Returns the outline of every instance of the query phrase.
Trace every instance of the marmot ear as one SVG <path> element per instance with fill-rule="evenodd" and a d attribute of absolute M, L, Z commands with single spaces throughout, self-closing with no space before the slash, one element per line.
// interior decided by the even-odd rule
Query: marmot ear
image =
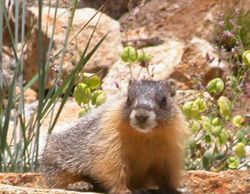
<path fill-rule="evenodd" d="M 168 79 L 166 80 L 167 84 L 167 87 L 170 93 L 171 97 L 175 96 L 176 92 L 176 84 L 174 80 L 172 79 Z"/>

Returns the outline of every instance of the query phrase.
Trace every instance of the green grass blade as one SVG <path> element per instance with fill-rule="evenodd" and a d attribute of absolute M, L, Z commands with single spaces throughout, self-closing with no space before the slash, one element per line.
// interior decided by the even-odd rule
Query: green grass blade
<path fill-rule="evenodd" d="M 7 133 L 8 131 L 9 124 L 10 118 L 10 114 L 13 103 L 13 96 L 15 89 L 17 76 L 18 74 L 18 69 L 16 66 L 12 82 L 10 88 L 8 100 L 6 111 L 4 122 L 3 128 L 1 132 L 2 132 L 1 135 L 1 151 L 3 152 L 5 148 L 6 144 Z"/>
<path fill-rule="evenodd" d="M 4 1 L 0 1 L 0 3 L 2 7 L 5 20 L 7 27 L 11 40 L 11 45 L 13 49 L 15 60 L 18 61 L 18 58 L 16 49 L 14 49 L 15 47 L 15 43 L 11 29 L 8 16 L 6 10 L 4 3 Z"/>
<path fill-rule="evenodd" d="M 2 6 L 0 6 L 0 135 L 2 130 L 3 116 L 3 100 L 4 96 L 3 79 L 3 74 L 2 59 L 3 47 L 2 49 L 3 41 L 3 21 L 4 17 L 3 12 L 4 11 Z M 1 163 L 1 155 L 0 157 L 0 165 Z M 1 166 L 0 169 L 1 171 Z"/>
<path fill-rule="evenodd" d="M 34 167 L 37 160 L 38 155 L 39 143 L 40 126 L 41 126 L 40 122 L 41 118 L 41 112 L 43 108 L 44 91 L 46 79 L 45 81 L 45 67 L 42 63 L 42 59 L 43 53 L 42 47 L 43 43 L 42 38 L 42 14 L 43 1 L 41 0 L 39 0 L 39 4 L 38 11 L 39 9 L 38 20 L 38 40 L 37 42 L 39 46 L 38 47 L 38 59 L 37 63 L 38 69 L 38 107 L 36 127 L 35 138 L 34 146 L 33 147 L 31 164 L 32 168 Z"/>

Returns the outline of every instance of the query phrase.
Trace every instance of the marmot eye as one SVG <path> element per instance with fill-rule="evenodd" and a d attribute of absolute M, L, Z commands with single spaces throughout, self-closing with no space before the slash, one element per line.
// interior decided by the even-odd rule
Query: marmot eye
<path fill-rule="evenodd" d="M 167 100 L 165 96 L 161 99 L 160 104 L 161 109 L 162 108 L 166 107 L 167 103 Z"/>

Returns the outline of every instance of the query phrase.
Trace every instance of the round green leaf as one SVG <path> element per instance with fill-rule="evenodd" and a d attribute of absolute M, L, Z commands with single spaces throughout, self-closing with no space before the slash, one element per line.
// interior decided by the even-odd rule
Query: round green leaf
<path fill-rule="evenodd" d="M 227 160 L 227 161 L 229 168 L 233 169 L 237 169 L 240 163 L 239 159 L 235 157 L 229 157 Z"/>
<path fill-rule="evenodd" d="M 199 108 L 197 104 L 195 103 L 193 102 L 195 101 L 188 101 L 190 102 L 186 102 L 183 106 L 183 112 L 186 116 L 190 117 L 194 117 L 194 118 L 198 116 L 199 110 Z"/>
<path fill-rule="evenodd" d="M 244 118 L 242 116 L 238 115 L 239 116 L 235 116 L 233 119 L 233 124 L 237 127 L 241 127 L 244 120 Z"/>
<path fill-rule="evenodd" d="M 213 128 L 212 126 L 211 132 L 212 134 L 216 135 L 220 133 L 222 129 L 222 126 L 214 126 Z"/>
<path fill-rule="evenodd" d="M 228 139 L 227 134 L 223 133 L 220 133 L 216 139 L 216 142 L 218 146 L 221 146 L 227 143 L 227 137 Z"/>
<path fill-rule="evenodd" d="M 195 121 L 193 121 L 191 128 L 193 133 L 197 133 L 200 128 L 200 126 L 199 122 Z"/>
<path fill-rule="evenodd" d="M 78 103 L 80 106 L 83 102 L 83 104 L 88 104 L 91 98 L 91 91 L 89 87 L 87 87 L 87 85 L 83 83 L 81 83 L 77 85 L 74 90 L 74 95 L 75 99 Z"/>
<path fill-rule="evenodd" d="M 246 152 L 245 145 L 241 142 L 239 143 L 235 146 L 235 152 L 239 158 L 240 157 L 246 156 Z"/>
<path fill-rule="evenodd" d="M 246 51 L 243 53 L 243 60 L 245 64 L 246 64 L 249 69 L 250 67 L 250 50 Z"/>
<path fill-rule="evenodd" d="M 212 127 L 211 122 L 211 120 L 207 117 L 203 117 L 203 121 L 202 125 L 207 132 L 211 132 Z"/>
<path fill-rule="evenodd" d="M 138 62 L 142 63 L 141 62 L 143 61 L 148 62 L 150 62 L 152 59 L 149 53 L 145 52 L 141 54 L 138 58 Z"/>
<path fill-rule="evenodd" d="M 223 125 L 223 121 L 219 118 L 217 117 L 212 120 L 212 125 L 215 126 L 222 126 Z"/>
<path fill-rule="evenodd" d="M 96 101 L 96 105 L 98 106 L 104 103 L 104 101 L 105 103 L 107 99 L 107 95 L 103 92 L 102 92 L 97 96 Z"/>
<path fill-rule="evenodd" d="M 198 106 L 199 112 L 204 112 L 206 109 L 206 103 L 204 99 L 202 98 L 198 98 L 193 102 L 196 103 Z"/>
<path fill-rule="evenodd" d="M 230 118 L 232 114 L 232 106 L 230 101 L 227 97 L 223 96 L 221 96 L 218 101 L 218 104 L 220 108 L 220 112 L 222 116 L 226 119 Z"/>
<path fill-rule="evenodd" d="M 212 80 L 207 84 L 208 90 L 208 91 L 212 93 L 216 93 L 221 92 L 224 88 L 224 84 L 223 80 L 219 78 L 216 78 Z"/>
<path fill-rule="evenodd" d="M 137 60 L 138 56 L 137 49 L 131 46 L 126 46 L 128 47 L 125 47 L 121 55 L 121 59 L 125 62 L 135 62 Z"/>
<path fill-rule="evenodd" d="M 89 86 L 91 89 L 95 89 L 99 87 L 101 83 L 101 82 L 100 78 L 96 75 L 95 75 L 89 78 Z"/>

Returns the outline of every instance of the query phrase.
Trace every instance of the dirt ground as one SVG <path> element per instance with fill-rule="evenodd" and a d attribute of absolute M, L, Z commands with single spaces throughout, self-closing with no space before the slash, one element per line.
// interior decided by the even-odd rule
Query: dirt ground
<path fill-rule="evenodd" d="M 180 190 L 184 194 L 245 194 L 250 193 L 250 170 L 244 171 L 236 171 L 231 170 L 227 171 L 222 171 L 218 173 L 209 172 L 201 171 L 190 171 L 185 173 L 185 180 L 183 186 Z M 15 189 L 15 193 L 66 193 L 66 190 L 48 190 L 43 177 L 42 174 L 36 173 L 17 174 L 15 173 L 0 173 L 0 193 L 8 194 L 13 192 Z M 78 193 L 76 192 L 68 192 L 71 193 Z"/>

